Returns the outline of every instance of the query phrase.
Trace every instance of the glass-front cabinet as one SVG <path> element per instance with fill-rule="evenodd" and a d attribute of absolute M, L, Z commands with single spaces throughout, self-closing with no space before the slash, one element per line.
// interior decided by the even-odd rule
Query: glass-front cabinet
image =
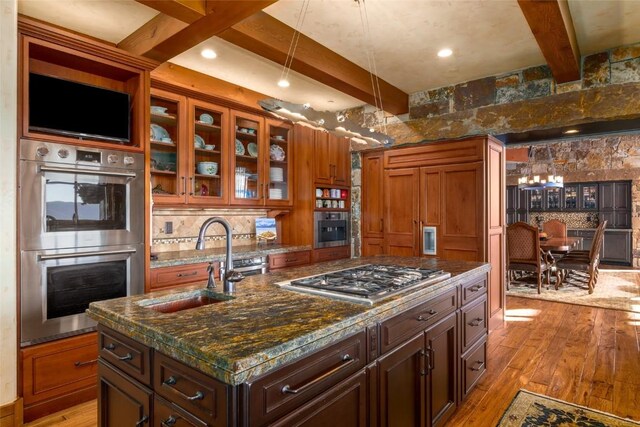
<path fill-rule="evenodd" d="M 152 89 L 150 120 L 150 168 L 151 184 L 154 203 L 183 203 L 186 192 L 185 169 L 186 160 L 181 150 L 181 146 L 184 142 L 185 131 L 182 118 L 186 110 L 186 99 L 168 92 Z"/>
<path fill-rule="evenodd" d="M 595 183 L 591 184 L 580 184 L 581 194 L 581 204 L 580 208 L 584 210 L 593 210 L 597 209 L 598 191 L 598 184 Z"/>
<path fill-rule="evenodd" d="M 291 151 L 292 141 L 292 126 L 286 122 L 273 120 L 266 120 L 267 138 L 265 161 L 266 167 L 265 175 L 266 183 L 264 196 L 268 205 L 290 205 L 292 201 L 291 192 L 291 179 L 293 166 L 291 163 L 292 155 Z"/>
<path fill-rule="evenodd" d="M 529 210 L 538 211 L 543 209 L 543 190 L 530 190 L 529 203 Z"/>
<path fill-rule="evenodd" d="M 544 191 L 545 197 L 546 209 L 551 210 L 560 210 L 561 206 L 561 188 L 551 188 Z"/>
<path fill-rule="evenodd" d="M 576 210 L 578 207 L 578 184 L 564 184 L 564 190 L 563 209 L 568 210 Z"/>
<path fill-rule="evenodd" d="M 263 180 L 264 168 L 263 164 L 264 160 L 263 136 L 264 118 L 244 112 L 231 111 L 231 120 L 235 135 L 234 142 L 232 149 L 234 153 L 231 157 L 232 183 L 231 198 L 232 204 L 253 205 L 263 204 L 264 199 L 264 184 Z"/>
<path fill-rule="evenodd" d="M 188 140 L 190 155 L 189 155 L 191 167 L 189 181 L 188 201 L 192 204 L 209 204 L 217 202 L 226 202 L 228 198 L 226 182 L 228 162 L 227 158 L 228 134 L 228 109 L 212 104 L 194 100 L 189 100 L 189 112 L 190 134 Z"/>

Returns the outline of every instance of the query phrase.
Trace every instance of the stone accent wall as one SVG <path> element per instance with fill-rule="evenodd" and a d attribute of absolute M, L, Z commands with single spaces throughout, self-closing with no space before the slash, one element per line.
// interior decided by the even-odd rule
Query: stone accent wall
<path fill-rule="evenodd" d="M 361 154 L 358 152 L 351 152 L 351 200 L 351 251 L 352 257 L 361 257 L 361 192 L 362 188 L 361 175 Z"/>
<path fill-rule="evenodd" d="M 548 142 L 557 173 L 563 175 L 565 182 L 578 182 L 628 180 L 632 181 L 632 222 L 633 236 L 632 240 L 633 266 L 640 267 L 640 134 L 623 135 L 577 139 L 569 141 L 562 141 Z M 542 174 L 548 172 L 549 162 L 546 149 L 547 144 L 534 147 L 534 160 L 532 165 L 534 172 Z M 527 167 L 527 163 L 519 163 L 512 167 L 507 168 L 507 185 L 517 185 L 517 178 L 522 175 Z"/>
<path fill-rule="evenodd" d="M 374 108 L 367 106 L 349 110 L 345 112 L 350 119 L 369 127 L 386 125 L 386 132 L 395 139 L 395 145 L 442 139 L 453 139 L 471 135 L 511 133 L 573 125 L 602 120 L 626 119 L 640 117 L 640 44 L 617 48 L 587 56 L 582 58 L 582 80 L 561 84 L 555 82 L 548 67 L 543 65 L 445 87 L 417 92 L 410 94 L 410 111 L 408 115 L 398 116 L 376 114 Z M 367 149 L 367 145 L 354 145 L 355 150 Z"/>
<path fill-rule="evenodd" d="M 530 225 L 538 227 L 543 223 L 549 220 L 554 219 L 562 221 L 566 224 L 568 229 L 580 229 L 597 228 L 597 216 L 595 213 L 579 212 L 535 212 L 530 215 L 529 222 Z"/>
<path fill-rule="evenodd" d="M 267 217 L 267 211 L 259 209 L 160 209 L 156 208 L 153 213 L 152 224 L 152 243 L 151 252 L 160 252 L 186 250 L 194 249 L 200 227 L 205 220 L 214 216 L 220 216 L 226 219 L 232 227 L 233 233 L 233 245 L 243 245 L 255 243 L 255 218 Z M 214 224 L 207 231 L 206 240 L 208 248 L 219 247 L 226 247 L 224 227 Z M 165 225 L 167 221 L 173 221 L 173 234 L 166 234 Z"/>

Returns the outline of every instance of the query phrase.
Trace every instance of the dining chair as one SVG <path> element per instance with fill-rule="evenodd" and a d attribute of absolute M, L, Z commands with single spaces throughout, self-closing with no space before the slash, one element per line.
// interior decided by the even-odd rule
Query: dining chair
<path fill-rule="evenodd" d="M 538 228 L 523 222 L 518 222 L 508 226 L 507 231 L 507 251 L 508 255 L 507 266 L 508 276 L 507 285 L 507 289 L 509 289 L 512 274 L 510 273 L 519 271 L 524 272 L 534 272 L 537 276 L 537 292 L 541 293 L 542 282 L 543 274 L 546 273 L 547 285 L 550 286 L 550 273 L 553 262 L 553 257 L 540 249 L 539 232 Z"/>
<path fill-rule="evenodd" d="M 589 295 L 592 294 L 597 283 L 599 271 L 600 253 L 604 238 L 604 232 L 607 222 L 605 219 L 597 228 L 591 248 L 586 257 L 583 251 L 575 251 L 576 253 L 571 252 L 556 263 L 557 268 L 568 272 L 563 274 L 561 279 L 556 282 L 556 290 L 565 283 L 580 286 L 586 284 Z"/>
<path fill-rule="evenodd" d="M 559 238 L 563 238 L 567 237 L 567 226 L 565 222 L 555 219 L 550 220 L 546 221 L 542 224 L 542 231 L 550 238 L 554 237 Z"/>

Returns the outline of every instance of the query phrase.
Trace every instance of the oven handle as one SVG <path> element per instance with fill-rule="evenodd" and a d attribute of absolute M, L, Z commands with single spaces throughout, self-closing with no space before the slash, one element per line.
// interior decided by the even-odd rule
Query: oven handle
<path fill-rule="evenodd" d="M 38 256 L 41 261 L 61 259 L 68 258 L 75 258 L 96 256 L 124 254 L 135 253 L 137 249 L 123 249 L 121 250 L 99 251 L 80 252 L 78 253 L 64 254 L 42 255 Z"/>
<path fill-rule="evenodd" d="M 39 167 L 41 172 L 56 172 L 78 174 L 98 175 L 120 177 L 132 178 L 136 178 L 137 174 L 133 172 L 118 172 L 104 171 L 88 169 L 70 168 L 66 168 L 46 166 L 43 165 Z"/>

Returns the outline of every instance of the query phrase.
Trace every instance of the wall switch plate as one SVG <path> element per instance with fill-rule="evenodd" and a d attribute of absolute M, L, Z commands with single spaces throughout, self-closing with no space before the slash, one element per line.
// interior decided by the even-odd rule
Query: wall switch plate
<path fill-rule="evenodd" d="M 165 230 L 165 234 L 172 234 L 173 232 L 173 223 L 172 221 L 168 221 L 164 223 L 166 224 L 165 225 L 164 230 Z"/>

